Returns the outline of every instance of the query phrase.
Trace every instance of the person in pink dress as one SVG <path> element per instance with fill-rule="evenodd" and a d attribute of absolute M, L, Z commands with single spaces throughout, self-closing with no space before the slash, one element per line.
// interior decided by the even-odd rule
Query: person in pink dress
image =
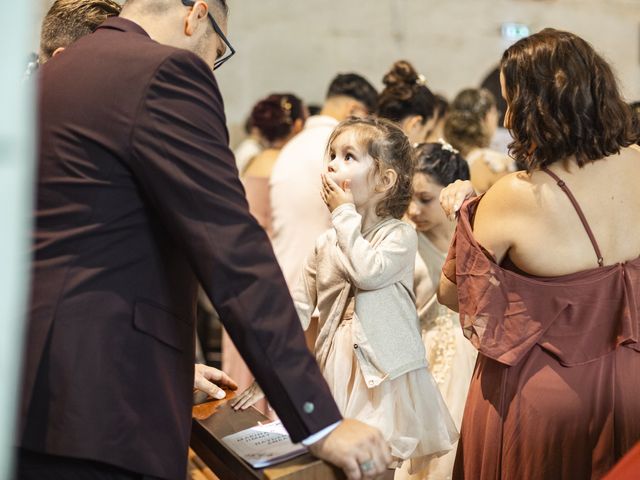
<path fill-rule="evenodd" d="M 265 149 L 248 162 L 241 177 L 244 187 L 250 211 L 271 238 L 271 216 L 269 182 L 273 167 L 283 146 L 294 136 L 301 131 L 308 114 L 307 108 L 301 99 L 290 93 L 284 94 L 273 94 L 260 101 L 254 106 L 250 118 L 251 125 L 256 128 L 265 145 Z M 227 333 L 223 330 L 222 343 L 222 369 L 238 383 L 240 389 L 244 389 L 251 385 L 254 378 Z M 260 402 L 255 405 L 261 412 L 269 416 L 275 416 L 265 399 Z"/>

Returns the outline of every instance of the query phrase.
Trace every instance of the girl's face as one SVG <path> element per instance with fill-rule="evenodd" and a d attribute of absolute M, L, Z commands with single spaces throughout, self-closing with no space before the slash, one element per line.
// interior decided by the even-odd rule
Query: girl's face
<path fill-rule="evenodd" d="M 363 206 L 376 196 L 376 184 L 377 176 L 373 173 L 375 161 L 362 147 L 354 129 L 344 131 L 335 138 L 329 149 L 329 162 L 327 168 L 328 176 L 344 189 L 346 181 L 350 181 L 350 187 L 356 206 Z"/>
<path fill-rule="evenodd" d="M 413 178 L 413 197 L 408 210 L 408 215 L 411 221 L 415 224 L 418 231 L 425 233 L 436 227 L 450 223 L 439 202 L 440 193 L 444 187 L 433 180 L 432 176 L 422 173 L 416 173 Z"/>

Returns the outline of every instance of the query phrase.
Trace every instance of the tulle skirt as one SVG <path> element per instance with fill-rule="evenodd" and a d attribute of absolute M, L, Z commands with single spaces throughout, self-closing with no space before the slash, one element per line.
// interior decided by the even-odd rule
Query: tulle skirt
<path fill-rule="evenodd" d="M 376 387 L 368 388 L 359 367 L 354 353 L 350 320 L 343 320 L 336 333 L 328 356 L 324 374 L 338 406 L 344 417 L 357 419 L 381 430 L 391 449 L 394 458 L 401 461 L 410 460 L 409 471 L 416 472 L 424 468 L 430 459 L 444 454 L 452 448 L 458 437 L 458 432 L 434 380 L 426 367 L 414 370 L 392 380 L 385 380 Z"/>

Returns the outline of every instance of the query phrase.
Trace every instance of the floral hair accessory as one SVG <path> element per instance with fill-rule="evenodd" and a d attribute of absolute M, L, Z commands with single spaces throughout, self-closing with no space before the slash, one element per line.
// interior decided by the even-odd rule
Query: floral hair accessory
<path fill-rule="evenodd" d="M 285 120 L 287 124 L 292 124 L 292 106 L 291 102 L 286 98 L 288 97 L 283 97 L 280 102 L 280 106 L 284 113 L 285 113 L 286 119 L 287 120 Z"/>
<path fill-rule="evenodd" d="M 459 151 L 453 147 L 450 143 L 446 142 L 443 138 L 439 138 L 437 142 L 441 144 L 441 148 L 454 154 L 459 154 Z"/>

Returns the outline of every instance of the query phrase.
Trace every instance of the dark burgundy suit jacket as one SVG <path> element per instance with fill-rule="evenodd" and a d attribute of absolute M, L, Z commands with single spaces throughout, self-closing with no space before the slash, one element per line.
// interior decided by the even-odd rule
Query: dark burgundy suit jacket
<path fill-rule="evenodd" d="M 93 34 L 83 38 L 41 68 L 39 107 L 39 158 L 32 286 L 24 377 L 20 446 L 37 451 L 100 461 L 161 478 L 184 479 L 190 429 L 194 355 L 194 310 L 198 280 L 212 300 L 231 336 L 294 440 L 301 440 L 340 419 L 340 415 L 312 355 L 306 349 L 301 326 L 266 235 L 250 214 L 228 142 L 222 99 L 210 68 L 195 54 L 156 43 L 134 22 L 118 18 L 109 20 Z"/>

